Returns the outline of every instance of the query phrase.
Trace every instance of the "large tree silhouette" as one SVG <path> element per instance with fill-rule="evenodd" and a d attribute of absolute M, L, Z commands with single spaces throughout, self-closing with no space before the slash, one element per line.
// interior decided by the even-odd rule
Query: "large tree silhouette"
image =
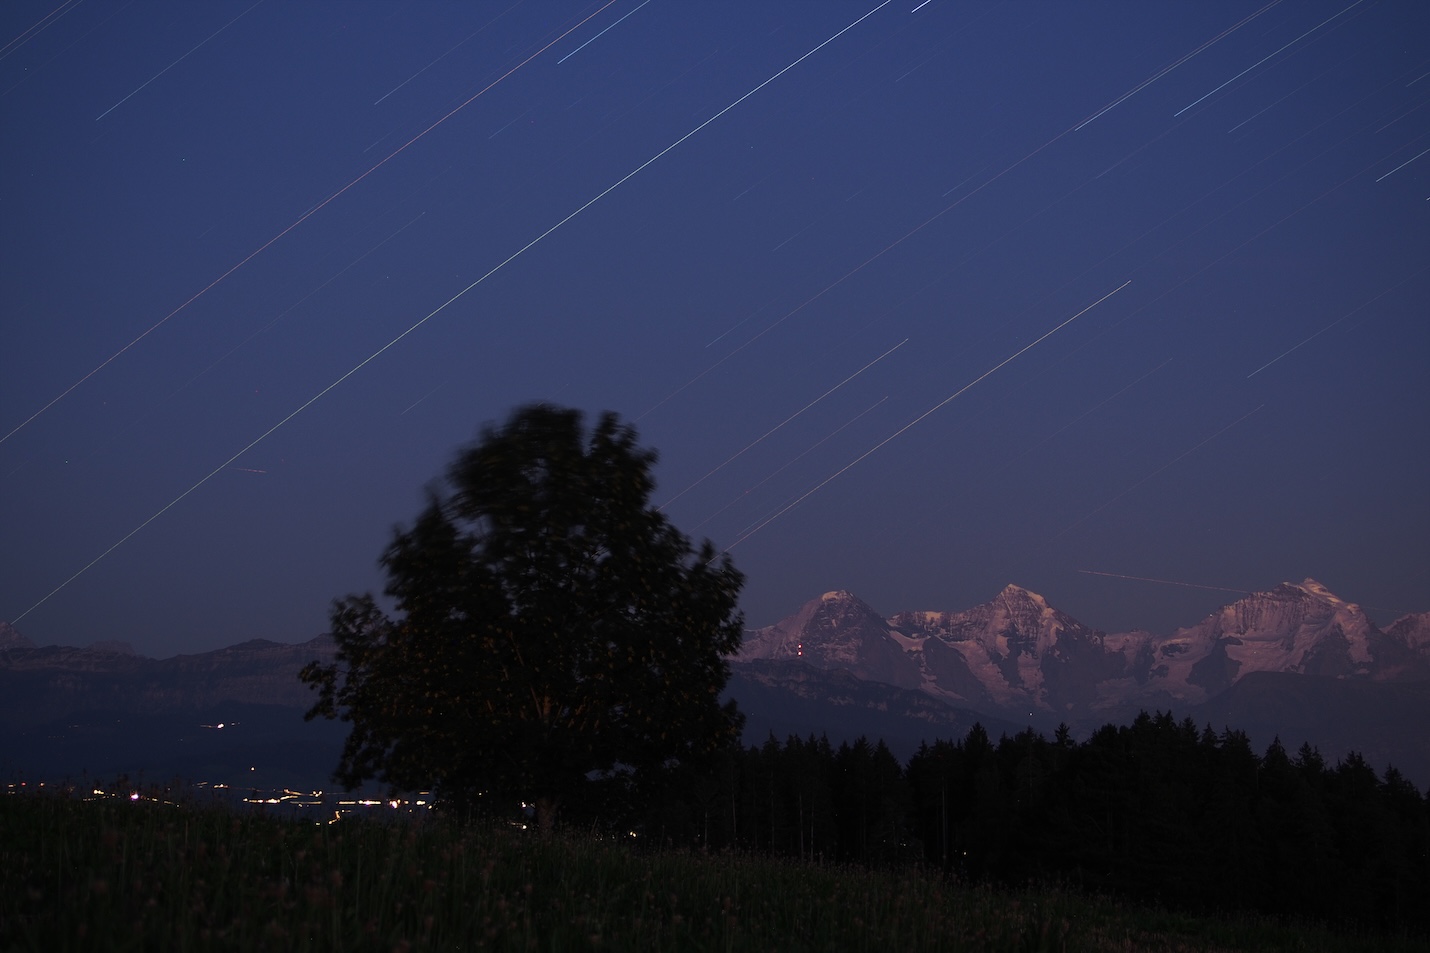
<path fill-rule="evenodd" d="M 411 529 L 399 529 L 381 560 L 395 611 L 390 618 L 368 594 L 335 601 L 331 621 L 339 652 L 333 665 L 309 664 L 299 676 L 320 694 L 306 717 L 342 718 L 352 724 L 335 778 L 349 788 L 371 779 L 403 789 L 431 789 L 442 802 L 465 809 L 535 804 L 538 822 L 549 827 L 560 804 L 602 793 L 636 794 L 669 770 L 737 741 L 742 715 L 717 699 L 728 677 L 727 655 L 738 649 L 743 625 L 735 605 L 743 577 L 706 540 L 697 551 L 649 501 L 655 453 L 637 446 L 635 431 L 607 412 L 588 436 L 579 411 L 534 404 L 518 410 L 501 428 L 487 427 L 478 442 L 461 451 Z"/>

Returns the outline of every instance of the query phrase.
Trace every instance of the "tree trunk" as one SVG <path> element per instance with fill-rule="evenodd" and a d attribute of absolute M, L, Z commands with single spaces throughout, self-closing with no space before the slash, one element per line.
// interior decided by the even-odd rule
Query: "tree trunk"
<path fill-rule="evenodd" d="M 544 834 L 549 834 L 555 827 L 559 804 L 559 798 L 552 795 L 544 795 L 535 801 L 535 818 L 537 829 Z"/>

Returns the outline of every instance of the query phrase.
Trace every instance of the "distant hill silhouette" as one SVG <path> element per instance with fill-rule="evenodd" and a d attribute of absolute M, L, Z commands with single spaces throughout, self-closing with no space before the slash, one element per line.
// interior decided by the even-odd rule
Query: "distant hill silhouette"
<path fill-rule="evenodd" d="M 326 636 L 297 645 L 254 640 L 207 653 L 156 660 L 134 654 L 128 646 L 102 642 L 86 648 L 37 647 L 15 634 L 0 644 L 0 773 L 13 778 L 112 777 L 121 774 L 162 782 L 173 778 L 265 787 L 296 785 L 316 789 L 326 786 L 347 730 L 340 722 L 302 721 L 309 694 L 296 672 L 312 658 L 330 658 L 335 648 Z"/>

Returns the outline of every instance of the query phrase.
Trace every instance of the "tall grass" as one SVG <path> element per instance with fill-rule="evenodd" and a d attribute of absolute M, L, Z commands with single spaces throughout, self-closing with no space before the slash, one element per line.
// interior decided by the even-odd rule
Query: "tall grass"
<path fill-rule="evenodd" d="M 822 867 L 747 856 L 635 851 L 627 844 L 574 835 L 541 836 L 494 826 L 347 821 L 331 825 L 162 801 L 22 795 L 0 798 L 0 948 L 8 950 L 659 950 L 724 951 L 1119 950 L 1413 950 L 1411 942 L 1382 937 L 1357 939 L 1254 920 L 1195 920 L 1047 888 L 1013 894 L 956 886 L 924 873 Z"/>

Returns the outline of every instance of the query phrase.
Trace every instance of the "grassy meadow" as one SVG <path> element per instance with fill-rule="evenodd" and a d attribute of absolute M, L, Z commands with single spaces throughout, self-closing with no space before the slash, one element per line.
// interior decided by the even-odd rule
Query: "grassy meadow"
<path fill-rule="evenodd" d="M 419 822 L 346 821 L 330 825 L 165 800 L 24 794 L 0 797 L 0 950 L 531 950 L 834 951 L 1013 950 L 1025 951 L 1422 950 L 1410 939 L 1338 935 L 1316 928 L 1249 919 L 1200 919 L 1042 887 L 1014 893 L 951 884 L 930 873 L 810 865 L 753 856 L 639 851 L 630 843 L 571 833 L 549 836 L 489 825 L 460 826 L 427 817 Z"/>

